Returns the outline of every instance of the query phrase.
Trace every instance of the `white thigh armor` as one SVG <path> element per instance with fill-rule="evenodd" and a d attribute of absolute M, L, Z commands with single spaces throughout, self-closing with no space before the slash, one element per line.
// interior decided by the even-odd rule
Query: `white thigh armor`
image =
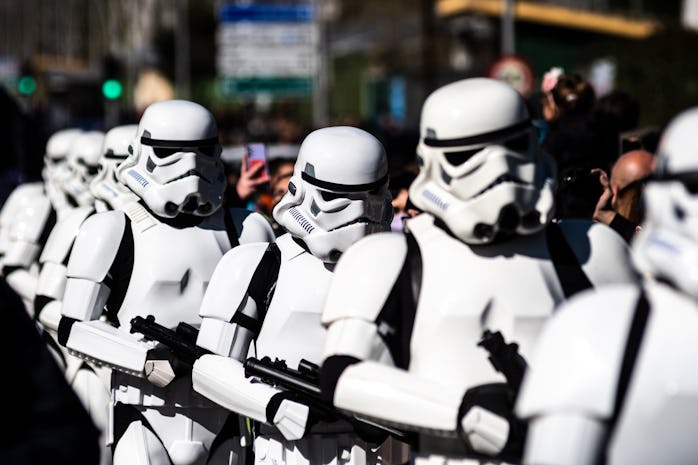
<path fill-rule="evenodd" d="M 365 238 L 348 251 L 339 262 L 326 304 L 323 321 L 330 329 L 323 368 L 324 386 L 337 407 L 372 418 L 376 421 L 418 431 L 420 447 L 419 457 L 431 460 L 461 460 L 466 457 L 493 456 L 512 459 L 508 441 L 522 433 L 513 422 L 512 399 L 504 388 L 506 379 L 488 359 L 488 352 L 478 345 L 485 330 L 500 333 L 506 342 L 518 344 L 519 354 L 529 361 L 541 328 L 566 293 L 551 258 L 545 232 L 515 237 L 503 242 L 479 246 L 468 246 L 435 225 L 432 215 L 423 214 L 407 222 L 410 235 L 381 234 Z M 597 285 L 612 281 L 633 282 L 637 279 L 630 268 L 627 246 L 608 228 L 588 222 L 570 222 L 559 226 L 590 284 Z M 376 361 L 380 342 L 387 346 L 397 367 L 390 367 Z"/>
<path fill-rule="evenodd" d="M 302 359 L 318 364 L 322 362 L 322 352 L 326 339 L 326 332 L 321 323 L 321 313 L 332 272 L 332 268 L 305 250 L 287 233 L 276 240 L 279 253 L 276 268 L 279 274 L 264 272 L 270 252 L 260 244 L 241 246 L 228 253 L 217 268 L 203 304 L 201 314 L 204 319 L 197 343 L 218 355 L 205 355 L 196 362 L 193 374 L 194 388 L 221 405 L 264 423 L 255 440 L 256 464 L 326 464 L 342 463 L 359 465 L 389 461 L 404 462 L 401 448 L 389 442 L 383 447 L 373 449 L 357 438 L 348 422 L 316 423 L 307 435 L 300 438 L 305 427 L 305 418 L 297 432 L 291 417 L 282 417 L 277 413 L 270 427 L 267 410 L 270 401 L 281 389 L 245 377 L 242 363 L 248 355 L 284 360 L 290 368 L 296 369 Z M 287 440 L 278 430 L 284 431 L 284 435 L 295 434 L 301 439 Z M 267 280 L 260 294 L 257 288 L 260 277 Z M 270 289 L 273 294 L 270 301 L 264 299 Z M 257 341 L 250 348 L 250 342 L 253 338 Z"/>
<path fill-rule="evenodd" d="M 698 448 L 693 433 L 698 425 L 698 380 L 688 368 L 698 362 L 698 342 L 693 335 L 698 328 L 698 308 L 694 301 L 663 284 L 648 282 L 645 286 L 646 308 L 638 304 L 640 294 L 637 288 L 617 286 L 582 295 L 568 304 L 546 327 L 532 361 L 537 368 L 527 375 L 517 407 L 518 414 L 531 421 L 524 463 L 537 464 L 592 464 L 604 456 L 611 465 L 677 464 L 694 463 Z"/>

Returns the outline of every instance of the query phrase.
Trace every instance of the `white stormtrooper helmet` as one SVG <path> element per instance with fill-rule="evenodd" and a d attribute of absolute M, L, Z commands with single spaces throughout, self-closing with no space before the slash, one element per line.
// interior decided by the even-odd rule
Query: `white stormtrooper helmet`
<path fill-rule="evenodd" d="M 134 141 L 130 149 L 131 155 L 117 167 L 117 178 L 137 194 L 157 216 L 173 218 L 181 213 L 200 216 L 209 216 L 221 206 L 223 193 L 226 185 L 222 162 L 220 161 L 221 147 L 218 141 L 216 123 L 211 113 L 201 105 L 185 100 L 169 100 L 152 104 L 144 112 Z"/>
<path fill-rule="evenodd" d="M 100 163 L 100 171 L 90 184 L 90 191 L 96 198 L 102 200 L 108 204 L 113 208 L 117 208 L 124 201 L 135 198 L 135 194 L 117 179 L 116 174 L 116 168 L 121 163 L 129 156 L 128 147 L 132 144 L 137 132 L 138 125 L 133 124 L 114 127 L 105 134 L 102 150 L 102 157 Z"/>
<path fill-rule="evenodd" d="M 423 165 L 422 170 L 409 189 L 410 199 L 416 206 L 440 219 L 456 237 L 469 244 L 491 243 L 499 236 L 509 234 L 530 234 L 543 228 L 552 217 L 554 169 L 551 157 L 535 149 L 533 132 L 524 100 L 513 88 L 499 81 L 483 78 L 474 78 L 459 81 L 445 86 L 432 93 L 425 102 L 422 110 L 420 126 L 420 139 L 417 151 Z"/>
<path fill-rule="evenodd" d="M 389 230 L 392 217 L 392 207 L 387 187 L 388 179 L 387 159 L 383 147 L 377 139 L 359 128 L 341 126 L 318 129 L 304 139 L 288 187 L 288 191 L 273 210 L 274 219 L 291 234 L 302 241 L 310 252 L 324 262 L 336 262 L 341 254 L 352 244 L 368 234 Z"/>
<path fill-rule="evenodd" d="M 658 158 L 654 177 L 645 188 L 644 197 L 646 208 L 646 217 L 644 227 L 636 236 L 633 242 L 633 257 L 639 269 L 661 279 L 667 280 L 694 298 L 698 298 L 698 108 L 694 108 L 680 114 L 669 125 L 663 135 L 657 152 Z"/>
<path fill-rule="evenodd" d="M 45 182 L 61 184 L 66 181 L 69 175 L 69 171 L 67 165 L 67 156 L 77 136 L 81 134 L 82 130 L 75 128 L 70 128 L 57 131 L 50 136 L 47 142 L 44 159 L 44 167 L 42 171 L 42 176 Z"/>
<path fill-rule="evenodd" d="M 67 163 L 70 175 L 62 185 L 64 191 L 77 205 L 86 206 L 93 204 L 94 198 L 89 189 L 90 183 L 99 172 L 102 154 L 101 150 L 105 134 L 100 131 L 90 131 L 79 134 L 74 140 L 68 153 L 67 159 Z"/>

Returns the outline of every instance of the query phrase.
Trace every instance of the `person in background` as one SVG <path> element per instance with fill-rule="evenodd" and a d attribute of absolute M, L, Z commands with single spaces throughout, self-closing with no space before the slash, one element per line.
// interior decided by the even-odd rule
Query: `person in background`
<path fill-rule="evenodd" d="M 249 203 L 254 200 L 256 194 L 265 190 L 268 186 L 268 178 L 263 175 L 264 165 L 260 164 L 250 168 L 248 161 L 248 154 L 244 151 L 239 172 L 228 165 L 225 166 L 227 185 L 224 195 L 224 204 L 229 208 L 246 208 Z"/>
<path fill-rule="evenodd" d="M 642 150 L 633 150 L 622 155 L 613 166 L 610 178 L 602 171 L 600 181 L 604 189 L 599 199 L 593 218 L 597 221 L 608 225 L 622 236 L 628 242 L 632 239 L 644 217 L 644 210 L 642 200 L 642 194 L 646 180 L 655 168 L 655 157 L 649 152 Z"/>
<path fill-rule="evenodd" d="M 591 127 L 590 114 L 595 98 L 593 89 L 588 81 L 575 74 L 571 75 L 561 74 L 550 92 L 545 92 L 543 98 L 543 115 L 548 124 L 548 133 L 541 146 L 555 159 L 559 176 L 570 168 L 583 167 L 593 168 L 602 166 L 595 158 L 595 146 L 594 133 Z"/>
<path fill-rule="evenodd" d="M 391 225 L 392 232 L 402 232 L 404 228 L 404 220 L 416 216 L 419 212 L 411 203 L 409 199 L 409 187 L 418 174 L 407 167 L 404 167 L 401 171 L 390 177 L 389 189 L 391 194 L 394 213 L 393 219 Z"/>
<path fill-rule="evenodd" d="M 285 233 L 285 229 L 277 223 L 272 214 L 274 208 L 288 191 L 288 184 L 290 179 L 293 175 L 295 160 L 288 158 L 277 158 L 269 161 L 269 178 L 268 191 L 261 195 L 257 205 L 259 211 L 265 214 L 271 224 L 275 234 L 277 237 Z"/>

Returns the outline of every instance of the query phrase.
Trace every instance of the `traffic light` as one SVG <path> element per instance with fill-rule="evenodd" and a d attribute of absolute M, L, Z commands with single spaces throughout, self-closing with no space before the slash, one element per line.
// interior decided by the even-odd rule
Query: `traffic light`
<path fill-rule="evenodd" d="M 102 93 L 105 98 L 109 100 L 115 100 L 121 97 L 123 91 L 123 87 L 121 83 L 118 79 L 108 79 L 103 82 L 102 87 Z"/>
<path fill-rule="evenodd" d="M 19 71 L 19 76 L 16 85 L 17 92 L 21 95 L 27 97 L 31 96 L 37 92 L 37 86 L 36 73 L 34 68 L 30 62 L 23 62 Z"/>
<path fill-rule="evenodd" d="M 26 96 L 30 96 L 35 93 L 37 88 L 37 84 L 36 80 L 33 76 L 25 75 L 20 77 L 17 83 L 17 89 L 20 94 Z"/>
<path fill-rule="evenodd" d="M 105 99 L 110 100 L 117 100 L 123 95 L 123 85 L 121 79 L 121 65 L 115 57 L 111 55 L 106 55 L 103 61 L 103 77 L 101 90 Z"/>

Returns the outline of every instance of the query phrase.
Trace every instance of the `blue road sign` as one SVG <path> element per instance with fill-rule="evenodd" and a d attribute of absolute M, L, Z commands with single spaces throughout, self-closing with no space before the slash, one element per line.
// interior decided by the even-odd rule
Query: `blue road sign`
<path fill-rule="evenodd" d="M 314 12 L 311 4 L 282 5 L 266 4 L 234 5 L 227 4 L 221 7 L 219 11 L 219 18 L 221 22 L 308 22 L 314 20 Z"/>

